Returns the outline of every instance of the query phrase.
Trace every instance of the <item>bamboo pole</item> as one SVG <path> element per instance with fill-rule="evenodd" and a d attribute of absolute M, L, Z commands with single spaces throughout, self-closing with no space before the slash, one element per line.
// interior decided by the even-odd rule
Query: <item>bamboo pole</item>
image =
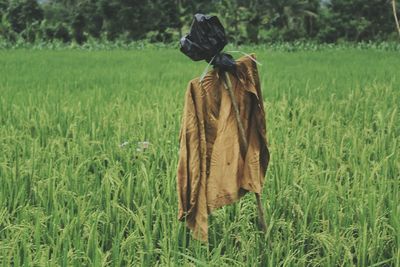
<path fill-rule="evenodd" d="M 224 72 L 224 76 L 223 78 L 225 86 L 229 94 L 234 109 L 240 135 L 245 151 L 247 151 L 248 147 L 248 145 L 244 129 L 243 124 L 241 120 L 239 111 L 236 99 L 232 89 L 232 85 L 229 76 L 227 72 Z M 257 203 L 258 215 L 258 219 L 261 229 L 264 233 L 265 234 L 267 230 L 265 219 L 264 211 L 262 206 L 261 197 L 259 193 L 255 193 Z"/>
<path fill-rule="evenodd" d="M 400 27 L 398 17 L 397 18 L 396 4 L 395 0 L 392 0 L 392 7 L 395 20 L 397 28 L 397 30 L 399 34 L 400 37 Z"/>

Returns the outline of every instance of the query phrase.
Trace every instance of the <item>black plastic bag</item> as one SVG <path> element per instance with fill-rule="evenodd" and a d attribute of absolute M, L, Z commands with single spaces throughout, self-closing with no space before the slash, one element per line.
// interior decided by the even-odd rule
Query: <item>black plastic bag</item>
<path fill-rule="evenodd" d="M 235 61 L 231 55 L 221 52 L 227 43 L 227 40 L 224 28 L 216 16 L 209 16 L 201 14 L 196 14 L 194 17 L 189 34 L 181 38 L 180 43 L 180 50 L 191 59 L 195 61 L 205 60 L 222 71 L 228 71 L 233 72 L 235 69 Z"/>

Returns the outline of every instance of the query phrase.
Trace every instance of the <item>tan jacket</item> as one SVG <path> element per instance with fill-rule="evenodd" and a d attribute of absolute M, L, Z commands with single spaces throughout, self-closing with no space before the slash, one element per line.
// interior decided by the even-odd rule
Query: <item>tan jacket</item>
<path fill-rule="evenodd" d="M 232 86 L 238 105 L 248 142 L 248 148 L 246 152 L 241 144 L 239 132 L 234 110 L 228 93 L 223 84 L 223 80 L 219 78 L 217 70 L 210 71 L 204 78 L 200 85 L 199 77 L 189 82 L 186 94 L 180 134 L 180 151 L 177 175 L 177 185 L 179 205 L 178 220 L 186 220 L 187 225 L 193 232 L 194 237 L 200 240 L 207 241 L 208 235 L 208 214 L 217 208 L 235 202 L 248 191 L 261 193 L 269 160 L 269 152 L 267 148 L 265 117 L 258 73 L 256 64 L 249 57 L 243 57 L 236 61 L 238 78 L 230 75 Z"/>

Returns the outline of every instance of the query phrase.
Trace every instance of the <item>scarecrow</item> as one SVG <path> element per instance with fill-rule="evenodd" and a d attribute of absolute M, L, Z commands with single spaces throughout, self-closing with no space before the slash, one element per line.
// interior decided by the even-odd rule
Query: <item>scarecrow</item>
<path fill-rule="evenodd" d="M 232 203 L 238 200 L 248 192 L 254 192 L 256 197 L 260 227 L 265 233 L 266 227 L 260 195 L 264 184 L 264 179 L 269 161 L 269 153 L 266 140 L 266 133 L 265 116 L 256 61 L 254 54 L 244 56 L 235 61 L 232 56 L 222 51 L 227 43 L 224 29 L 217 17 L 200 14 L 195 14 L 190 33 L 180 40 L 181 51 L 190 58 L 195 61 L 205 60 L 214 67 L 212 71 L 207 72 L 208 66 L 202 76 L 190 81 L 187 88 L 180 132 L 180 150 L 177 174 L 178 206 L 178 219 L 186 222 L 187 226 L 192 230 L 194 238 L 204 241 L 208 241 L 208 216 L 213 210 Z"/>

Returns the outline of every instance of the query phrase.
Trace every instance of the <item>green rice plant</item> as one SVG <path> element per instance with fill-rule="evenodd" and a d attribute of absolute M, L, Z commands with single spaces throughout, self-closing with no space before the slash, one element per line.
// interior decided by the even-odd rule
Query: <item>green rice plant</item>
<path fill-rule="evenodd" d="M 218 210 L 210 216 L 209 243 L 204 244 L 192 239 L 184 223 L 178 222 L 175 176 L 179 150 L 178 138 L 185 91 L 189 80 L 200 75 L 207 63 L 192 63 L 175 49 L 156 47 L 123 49 L 38 49 L 0 50 L 0 266 L 318 266 L 400 266 L 400 196 L 399 189 L 400 167 L 400 84 L 398 72 L 398 52 L 367 48 L 295 49 L 289 53 L 284 49 L 251 48 L 264 65 L 259 68 L 265 105 L 271 160 L 263 193 L 268 229 L 265 235 L 259 233 L 253 196 L 249 194 L 237 203 Z"/>

